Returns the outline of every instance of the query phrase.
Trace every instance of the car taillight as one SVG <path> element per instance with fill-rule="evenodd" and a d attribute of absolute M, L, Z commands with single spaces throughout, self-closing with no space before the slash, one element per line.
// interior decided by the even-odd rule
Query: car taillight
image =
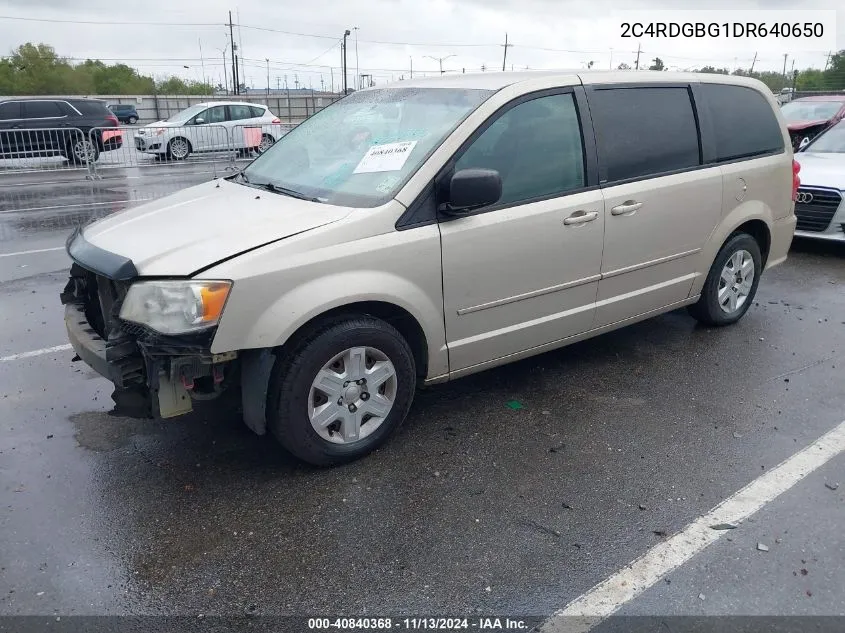
<path fill-rule="evenodd" d="M 793 158 L 792 165 L 793 176 L 792 195 L 792 200 L 795 201 L 797 196 L 798 190 L 800 186 L 801 182 L 799 175 L 801 167 L 799 163 Z"/>
<path fill-rule="evenodd" d="M 111 126 L 114 127 L 118 127 L 119 125 L 119 121 L 115 115 L 107 115 L 106 119 Z"/>
<path fill-rule="evenodd" d="M 275 124 L 280 124 L 281 122 L 281 121 L 278 117 L 274 117 L 272 120 L 272 123 Z"/>

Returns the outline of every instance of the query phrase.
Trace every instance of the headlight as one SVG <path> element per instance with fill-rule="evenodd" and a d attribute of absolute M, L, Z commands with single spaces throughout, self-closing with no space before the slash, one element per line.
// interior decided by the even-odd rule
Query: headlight
<path fill-rule="evenodd" d="M 221 315 L 232 285 L 231 281 L 203 281 L 186 280 L 182 281 L 153 281 L 137 282 L 131 285 L 120 310 L 120 319 L 144 325 L 163 334 L 181 334 L 199 331 L 217 324 Z"/>

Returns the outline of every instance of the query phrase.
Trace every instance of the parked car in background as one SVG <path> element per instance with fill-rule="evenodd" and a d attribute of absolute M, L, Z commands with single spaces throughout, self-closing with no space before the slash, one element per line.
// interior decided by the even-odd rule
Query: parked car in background
<path fill-rule="evenodd" d="M 818 239 L 841 241 L 845 242 L 845 203 L 842 198 L 845 194 L 845 120 L 838 122 L 817 137 L 796 154 L 795 158 L 801 166 L 801 185 L 798 191 L 795 209 L 797 220 L 796 235 Z"/>
<path fill-rule="evenodd" d="M 136 148 L 143 152 L 155 154 L 175 160 L 183 160 L 193 153 L 235 149 L 243 152 L 252 151 L 262 153 L 276 142 L 282 134 L 279 119 L 264 105 L 241 102 L 220 102 L 198 103 L 166 119 L 138 129 L 134 140 Z"/>
<path fill-rule="evenodd" d="M 36 156 L 63 156 L 72 162 L 80 164 L 98 160 L 100 152 L 117 149 L 122 146 L 122 134 L 117 130 L 112 132 L 107 129 L 118 127 L 119 121 L 102 101 L 90 99 L 13 99 L 0 102 L 0 158 L 22 158 Z"/>
<path fill-rule="evenodd" d="M 113 112 L 120 122 L 131 124 L 136 124 L 140 117 L 134 104 L 111 104 L 107 107 Z"/>
<path fill-rule="evenodd" d="M 786 260 L 795 225 L 793 200 L 798 183 L 788 134 L 775 99 L 763 83 L 743 77 L 659 72 L 543 73 L 483 73 L 404 81 L 391 87 L 359 90 L 307 119 L 240 172 L 104 218 L 78 231 L 68 240 L 71 274 L 62 296 L 69 339 L 79 357 L 113 382 L 118 411 L 144 417 L 174 418 L 231 388 L 241 398 L 244 423 L 258 434 L 272 433 L 284 447 L 305 461 L 326 466 L 363 456 L 384 442 L 406 417 L 418 383 L 436 384 L 566 345 L 684 306 L 703 324 L 721 326 L 735 323 L 751 308 L 763 271 Z"/>
<path fill-rule="evenodd" d="M 811 140 L 827 127 L 841 120 L 845 115 L 845 94 L 841 95 L 825 95 L 797 98 L 781 106 L 781 113 L 786 120 L 793 146 L 796 151 L 803 144 Z"/>

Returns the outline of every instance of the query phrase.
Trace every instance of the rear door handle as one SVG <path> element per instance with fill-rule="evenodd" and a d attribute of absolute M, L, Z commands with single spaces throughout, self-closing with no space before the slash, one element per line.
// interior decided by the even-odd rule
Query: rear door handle
<path fill-rule="evenodd" d="M 577 225 L 586 223 L 595 220 L 598 216 L 598 212 L 596 211 L 587 212 L 580 209 L 564 219 L 563 223 L 566 225 Z"/>
<path fill-rule="evenodd" d="M 631 201 L 627 201 L 624 203 L 616 206 L 611 209 L 611 213 L 615 216 L 632 214 L 638 210 L 643 206 L 642 202 Z"/>

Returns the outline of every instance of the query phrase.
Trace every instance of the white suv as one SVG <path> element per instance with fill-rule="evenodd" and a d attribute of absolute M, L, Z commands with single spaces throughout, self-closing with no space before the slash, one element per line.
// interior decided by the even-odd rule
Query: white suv
<path fill-rule="evenodd" d="M 135 148 L 143 152 L 161 155 L 174 160 L 183 160 L 192 153 L 231 150 L 264 152 L 284 133 L 280 120 L 264 105 L 241 102 L 208 102 L 192 106 L 163 121 L 156 122 L 138 130 L 134 138 Z"/>

